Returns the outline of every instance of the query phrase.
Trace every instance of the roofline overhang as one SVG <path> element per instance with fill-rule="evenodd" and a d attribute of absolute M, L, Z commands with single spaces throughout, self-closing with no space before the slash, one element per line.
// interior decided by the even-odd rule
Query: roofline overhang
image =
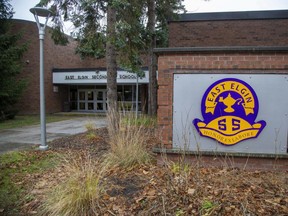
<path fill-rule="evenodd" d="M 177 47 L 159 48 L 155 48 L 153 52 L 157 55 L 172 53 L 219 53 L 223 52 L 227 53 L 244 52 L 254 53 L 261 52 L 288 52 L 288 46 L 219 46 L 215 47 Z"/>

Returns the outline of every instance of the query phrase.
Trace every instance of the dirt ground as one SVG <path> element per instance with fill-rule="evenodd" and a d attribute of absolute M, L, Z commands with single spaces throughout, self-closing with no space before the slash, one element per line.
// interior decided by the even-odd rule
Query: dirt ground
<path fill-rule="evenodd" d="M 157 166 L 155 161 L 148 165 L 138 166 L 128 170 L 124 170 L 120 168 L 116 168 L 108 172 L 105 177 L 105 181 L 107 186 L 105 193 L 99 202 L 99 215 L 200 215 L 266 215 L 288 215 L 288 172 L 247 171 L 230 168 L 208 168 L 200 167 L 196 164 L 188 165 L 181 163 L 181 161 L 174 163 L 167 161 L 161 166 Z M 36 154 L 48 154 L 52 152 L 64 154 L 79 154 L 88 155 L 92 158 L 98 159 L 109 151 L 110 148 L 108 142 L 109 136 L 106 128 L 102 128 L 95 131 L 96 137 L 88 138 L 86 133 L 58 139 L 50 143 L 51 150 L 47 152 L 39 152 Z M 27 194 L 33 195 L 34 199 L 22 204 L 22 209 L 23 215 L 38 215 L 39 209 L 46 197 L 47 191 L 65 180 L 67 174 L 61 170 L 61 164 L 57 168 L 47 171 L 40 175 L 38 174 L 29 175 L 24 181 L 30 185 Z M 150 137 L 147 142 L 147 145 L 150 150 L 153 145 L 160 142 L 156 137 Z"/>

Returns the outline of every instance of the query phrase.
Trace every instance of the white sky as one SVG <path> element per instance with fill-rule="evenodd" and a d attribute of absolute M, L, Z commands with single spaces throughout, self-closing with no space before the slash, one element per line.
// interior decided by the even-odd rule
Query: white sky
<path fill-rule="evenodd" d="M 288 9 L 288 0 L 211 0 L 207 1 L 201 0 L 184 0 L 185 7 L 188 12 L 206 12 L 229 11 L 241 11 L 262 10 L 273 10 Z M 12 0 L 11 3 L 15 11 L 14 18 L 19 19 L 31 20 L 34 21 L 34 17 L 29 11 L 29 9 L 35 6 L 40 0 Z"/>
<path fill-rule="evenodd" d="M 207 0 L 184 0 L 184 4 L 188 12 L 200 13 L 201 12 L 209 12 L 230 11 L 242 11 L 265 10 L 275 10 L 288 9 L 288 0 Z M 11 0 L 10 4 L 11 3 L 14 9 L 15 13 L 13 18 L 17 19 L 21 19 L 34 21 L 35 20 L 33 16 L 30 12 L 29 9 L 35 6 L 40 0 Z"/>
<path fill-rule="evenodd" d="M 184 0 L 184 3 L 188 12 L 209 12 L 230 11 L 244 11 L 265 10 L 275 10 L 288 9 L 288 0 L 210 0 L 206 1 L 202 0 Z"/>

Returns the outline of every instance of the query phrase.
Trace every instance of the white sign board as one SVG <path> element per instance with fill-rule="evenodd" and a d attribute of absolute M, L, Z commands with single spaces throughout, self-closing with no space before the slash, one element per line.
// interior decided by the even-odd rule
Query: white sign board
<path fill-rule="evenodd" d="M 288 130 L 288 75 L 268 74 L 174 74 L 173 107 L 173 148 L 187 149 L 193 151 L 225 152 L 248 153 L 287 154 Z"/>
<path fill-rule="evenodd" d="M 61 72 L 56 71 L 58 72 L 53 72 L 53 84 L 106 84 L 107 82 L 107 72 L 105 71 L 92 71 L 66 72 L 68 71 L 63 72 L 59 71 Z M 137 78 L 136 74 L 127 72 L 128 71 L 118 71 L 117 74 L 117 83 L 122 84 L 133 84 L 137 82 Z M 139 78 L 138 81 L 139 84 L 145 84 L 149 83 L 149 75 L 148 71 L 144 71 L 145 75 L 143 78 Z"/>

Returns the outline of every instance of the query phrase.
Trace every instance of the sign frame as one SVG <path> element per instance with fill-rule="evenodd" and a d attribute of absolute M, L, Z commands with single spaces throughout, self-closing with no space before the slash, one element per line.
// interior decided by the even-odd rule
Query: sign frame
<path fill-rule="evenodd" d="M 189 151 L 221 152 L 242 153 L 279 154 L 287 154 L 288 130 L 288 99 L 286 96 L 288 93 L 288 74 L 265 74 L 255 73 L 251 74 L 227 73 L 209 73 L 174 73 L 173 92 L 173 149 L 185 149 Z M 267 124 L 261 133 L 257 138 L 246 140 L 235 145 L 225 146 L 214 140 L 209 138 L 200 136 L 192 121 L 198 118 L 202 118 L 201 105 L 203 95 L 209 86 L 218 80 L 226 78 L 234 78 L 242 80 L 250 85 L 256 93 L 259 101 L 259 108 L 258 115 L 254 122 L 265 120 Z"/>

